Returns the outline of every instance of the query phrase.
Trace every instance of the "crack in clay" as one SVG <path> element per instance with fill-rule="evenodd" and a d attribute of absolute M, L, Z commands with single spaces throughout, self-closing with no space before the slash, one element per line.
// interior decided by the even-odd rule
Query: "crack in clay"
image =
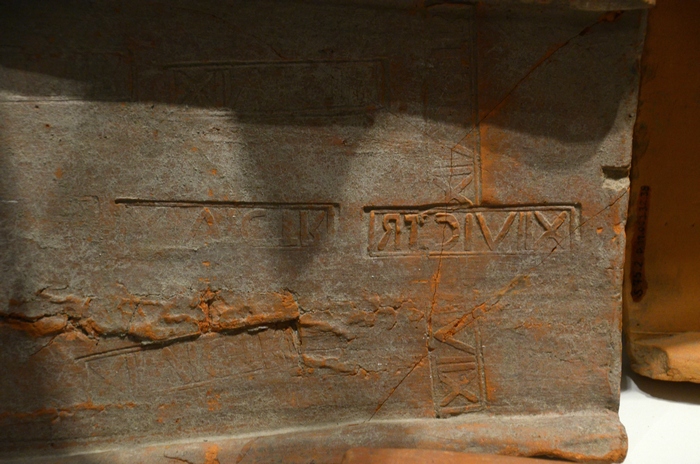
<path fill-rule="evenodd" d="M 299 334 L 299 307 L 289 292 L 262 295 L 262 297 L 273 297 L 271 301 L 249 300 L 236 301 L 236 304 L 227 304 L 219 292 L 207 288 L 201 292 L 190 306 L 201 311 L 201 319 L 185 314 L 176 315 L 162 314 L 154 321 L 148 320 L 136 328 L 132 322 L 125 331 L 110 334 L 98 333 L 102 338 L 118 336 L 135 340 L 138 344 L 101 351 L 75 358 L 77 360 L 89 360 L 104 357 L 116 356 L 136 351 L 151 349 L 160 349 L 174 344 L 192 341 L 205 334 L 216 333 L 227 336 L 234 336 L 244 333 L 254 333 L 267 330 L 286 330 L 291 328 L 293 333 Z M 186 323 L 193 324 L 194 331 L 166 338 L 157 338 L 158 334 L 153 332 L 152 326 L 163 321 L 167 325 Z M 169 308 L 169 303 L 149 302 L 162 310 Z M 143 301 L 139 300 L 132 314 L 140 311 Z"/>
<path fill-rule="evenodd" d="M 478 311 L 483 313 L 472 318 L 476 319 L 486 313 L 491 311 L 491 308 L 495 307 L 505 295 L 519 285 L 521 280 L 525 281 L 529 278 L 531 273 L 549 259 L 556 250 L 560 247 L 560 243 L 555 240 L 556 244 L 541 261 L 524 272 L 515 276 L 509 283 L 491 297 L 480 304 L 474 306 L 471 311 L 457 321 L 455 328 L 458 323 L 460 328 L 467 323 L 462 324 L 461 321 L 467 319 Z M 572 232 L 577 231 L 592 219 L 613 206 L 623 198 L 629 191 L 625 191 L 612 202 L 574 228 Z M 489 302 L 494 299 L 496 300 L 492 303 Z M 459 330 L 454 330 L 453 334 L 457 332 Z"/>
<path fill-rule="evenodd" d="M 56 305 L 80 304 L 79 311 L 71 305 L 35 316 L 28 316 L 17 312 L 7 313 L 0 312 L 0 324 L 23 332 L 35 338 L 52 336 L 51 340 L 34 352 L 32 357 L 51 345 L 57 336 L 70 333 L 79 333 L 98 344 L 102 339 L 127 338 L 140 344 L 114 348 L 80 357 L 75 360 L 116 355 L 144 349 L 161 348 L 176 343 L 189 341 L 207 333 L 215 332 L 227 335 L 234 335 L 244 332 L 281 329 L 286 330 L 289 324 L 299 319 L 298 306 L 289 292 L 266 294 L 257 299 L 237 301 L 237 305 L 227 305 L 218 293 L 207 289 L 200 293 L 197 303 L 189 308 L 202 310 L 201 317 L 184 314 L 170 314 L 171 309 L 179 310 L 174 301 L 145 300 L 132 295 L 121 299 L 117 307 L 131 306 L 128 322 L 123 328 L 106 328 L 92 318 L 83 315 L 92 298 L 80 298 L 73 295 L 63 296 L 50 295 L 42 288 L 36 294 Z M 12 306 L 18 306 L 24 302 L 14 302 Z M 196 330 L 183 333 L 187 328 Z M 181 332 L 173 336 L 173 330 Z"/>
<path fill-rule="evenodd" d="M 55 340 L 60 334 L 54 335 L 56 336 L 51 337 L 49 341 L 45 344 L 40 347 L 40 348 L 29 355 L 30 358 L 35 356 L 37 355 L 45 349 L 52 345 Z"/>
<path fill-rule="evenodd" d="M 255 437 L 247 442 L 246 443 L 242 448 L 237 457 L 235 462 L 236 464 L 240 464 L 245 458 L 249 452 L 251 448 L 254 443 L 259 437 Z"/>
<path fill-rule="evenodd" d="M 378 106 L 377 108 L 385 112 L 389 115 L 397 119 L 399 122 L 407 125 L 421 133 L 422 135 L 437 145 L 442 149 L 449 149 L 460 155 L 465 156 L 469 156 L 469 154 L 460 151 L 453 147 L 452 148 L 439 139 L 435 137 L 431 134 L 424 130 L 422 126 L 411 121 L 411 120 L 404 117 L 391 110 L 391 108 L 387 106 Z"/>
<path fill-rule="evenodd" d="M 101 351 L 96 353 L 92 353 L 87 355 L 79 356 L 75 358 L 76 361 L 83 360 L 87 361 L 90 360 L 103 358 L 122 355 L 144 350 L 144 349 L 148 349 L 149 345 L 141 344 L 136 345 L 131 345 L 124 347 L 120 347 Z M 171 343 L 160 346 L 162 347 L 169 346 Z M 126 364 L 126 368 L 128 369 L 128 364 Z"/>
<path fill-rule="evenodd" d="M 302 355 L 302 347 L 303 341 L 302 339 L 301 328 L 298 320 L 294 320 L 290 325 L 292 332 L 292 342 L 295 352 L 297 356 L 297 362 L 300 374 L 303 375 L 304 371 L 304 367 Z"/>
<path fill-rule="evenodd" d="M 75 358 L 76 361 L 81 360 L 85 361 L 131 353 L 132 352 L 156 349 L 161 349 L 179 343 L 184 343 L 196 340 L 205 334 L 199 331 L 188 334 L 167 339 L 151 341 L 140 341 L 139 344 L 116 348 L 81 356 Z M 256 333 L 255 330 L 260 328 L 257 325 L 250 327 L 245 327 L 237 329 L 230 329 L 208 332 L 218 334 L 222 336 L 236 336 L 245 333 Z M 279 323 L 266 326 L 264 330 L 287 330 L 292 324 Z"/>
<path fill-rule="evenodd" d="M 94 321 L 90 318 L 86 318 L 76 315 L 72 311 L 62 310 L 57 312 L 32 317 L 16 313 L 0 313 L 0 326 L 6 326 L 16 330 L 21 331 L 34 338 L 42 338 L 48 336 L 52 336 L 52 342 L 57 336 L 68 333 L 80 333 L 89 338 L 95 338 Z M 50 342 L 31 355 L 31 357 L 52 343 Z"/>
<path fill-rule="evenodd" d="M 400 380 L 398 384 L 390 390 L 389 395 L 382 401 L 380 403 L 372 414 L 365 422 L 370 422 L 384 405 L 393 395 L 395 392 L 410 375 L 428 356 L 428 354 L 425 354 L 414 364 L 406 375 L 402 378 Z"/>
<path fill-rule="evenodd" d="M 140 303 L 136 303 L 127 324 L 127 333 L 131 332 L 132 328 L 133 320 L 136 314 L 137 310 L 139 310 L 140 306 Z"/>
<path fill-rule="evenodd" d="M 348 333 L 340 328 L 333 325 L 327 322 L 319 320 L 313 320 L 307 315 L 302 315 L 299 319 L 299 323 L 300 327 L 310 328 L 314 328 L 320 331 L 332 333 L 337 336 L 343 338 L 347 341 L 351 341 L 357 337 Z"/>
<path fill-rule="evenodd" d="M 549 252 L 546 256 L 543 257 L 541 261 L 523 273 L 516 276 L 505 288 L 505 292 L 502 290 L 496 293 L 497 301 L 489 306 L 493 306 L 498 303 L 503 296 L 515 286 L 514 283 L 519 279 L 527 279 L 533 271 L 542 265 L 546 260 L 550 258 L 555 251 L 560 247 L 560 243 L 555 239 L 556 244 Z M 594 218 L 613 206 L 618 202 L 626 195 L 628 194 L 629 189 L 628 189 L 619 196 L 612 202 L 588 218 L 572 230 L 572 233 L 577 231 Z M 489 302 L 489 299 L 480 305 L 478 305 L 473 309 L 475 310 L 480 306 Z"/>
<path fill-rule="evenodd" d="M 524 272 L 517 275 L 506 285 L 499 290 L 488 299 L 477 305 L 456 321 L 444 327 L 434 334 L 435 338 L 447 344 L 451 338 L 465 326 L 482 317 L 493 310 L 507 294 L 523 283 L 528 281 L 531 273 L 545 262 L 555 251 L 560 246 L 558 242 L 541 261 Z"/>
<path fill-rule="evenodd" d="M 603 22 L 609 22 L 617 20 L 623 12 L 619 12 L 611 16 L 606 13 L 600 17 L 594 22 L 585 27 L 579 32 L 563 42 L 552 47 L 528 70 L 522 78 L 518 80 L 515 84 L 498 103 L 481 118 L 476 123 L 455 145 L 452 149 L 455 150 L 463 142 L 488 118 L 501 107 L 522 84 L 538 69 L 549 62 L 552 56 L 569 45 L 572 41 L 578 37 L 586 35 L 594 26 Z"/>
<path fill-rule="evenodd" d="M 428 356 L 431 351 L 431 339 L 433 336 L 432 317 L 437 301 L 437 296 L 441 275 L 441 269 L 443 257 L 445 233 L 447 226 L 443 224 L 442 232 L 442 236 L 438 260 L 437 268 L 432 280 L 433 291 L 430 309 L 426 321 L 426 356 Z M 433 404 L 436 418 L 439 416 L 438 405 L 434 398 L 435 392 L 435 388 L 432 370 L 431 368 L 429 372 L 431 384 L 431 390 L 433 393 Z"/>
<path fill-rule="evenodd" d="M 90 411 L 96 413 L 101 413 L 110 409 L 132 409 L 138 406 L 132 402 L 103 404 L 96 404 L 89 400 L 84 402 L 71 405 L 72 406 L 58 408 L 52 407 L 48 407 L 28 412 L 16 412 L 10 411 L 0 413 L 0 421 L 10 418 L 18 420 L 23 420 L 33 418 L 48 416 L 52 416 L 52 421 L 58 419 L 72 416 L 81 411 Z"/>
<path fill-rule="evenodd" d="M 169 456 L 165 454 L 163 456 L 164 458 L 174 460 L 188 464 L 194 464 L 193 462 L 183 458 L 181 458 L 174 456 Z"/>
<path fill-rule="evenodd" d="M 86 310 L 91 305 L 92 297 L 81 298 L 71 294 L 63 296 L 53 295 L 47 292 L 48 287 L 44 287 L 35 292 L 35 295 L 51 304 L 68 306 L 55 311 L 46 311 L 34 316 L 28 316 L 24 314 L 13 311 L 7 312 L 0 312 L 0 318 L 11 318 L 28 322 L 35 322 L 43 318 L 51 317 L 61 315 L 68 317 L 79 318 L 78 312 Z M 22 306 L 29 302 L 26 300 L 18 300 L 10 299 L 7 307 L 17 307 Z M 72 306 L 67 305 L 76 305 L 79 309 Z"/>
<path fill-rule="evenodd" d="M 301 358 L 304 365 L 311 368 L 328 369 L 336 372 L 340 374 L 353 375 L 357 375 L 360 369 L 365 370 L 358 365 L 352 366 L 340 361 L 340 358 L 336 357 L 330 358 L 316 357 L 302 353 Z"/>
<path fill-rule="evenodd" d="M 298 293 L 294 290 L 290 288 L 286 287 L 285 286 L 282 290 L 290 295 L 294 303 L 297 307 L 300 313 L 300 314 L 304 314 L 308 312 L 301 304 L 299 301 L 299 297 Z"/>
<path fill-rule="evenodd" d="M 612 202 L 605 207 L 588 218 L 572 230 L 574 232 L 580 229 L 584 225 L 605 211 L 609 209 L 622 199 L 626 195 L 629 193 L 629 188 L 628 188 Z"/>

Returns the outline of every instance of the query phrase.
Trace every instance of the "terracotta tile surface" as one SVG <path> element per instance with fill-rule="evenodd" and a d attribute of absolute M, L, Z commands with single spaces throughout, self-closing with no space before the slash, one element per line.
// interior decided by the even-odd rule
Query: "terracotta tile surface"
<path fill-rule="evenodd" d="M 638 61 L 646 15 L 636 2 L 556 2 L 551 4 L 373 1 L 297 2 L 129 1 L 42 3 L 6 2 L 0 6 L 0 332 L 0 448 L 8 457 L 50 455 L 48 463 L 81 455 L 86 462 L 339 462 L 349 447 L 404 447 L 554 457 L 583 461 L 619 461 L 625 456 L 626 438 L 616 412 L 619 398 L 621 295 L 628 170 L 638 90 Z"/>
<path fill-rule="evenodd" d="M 443 451 L 407 449 L 385 449 L 355 448 L 347 451 L 342 462 L 344 464 L 544 464 L 558 461 L 493 455 L 459 453 Z"/>

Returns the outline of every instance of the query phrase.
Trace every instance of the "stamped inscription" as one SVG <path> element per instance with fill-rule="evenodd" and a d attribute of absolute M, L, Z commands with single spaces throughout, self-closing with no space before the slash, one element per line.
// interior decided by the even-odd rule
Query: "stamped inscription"
<path fill-rule="evenodd" d="M 211 201 L 198 202 L 190 201 L 161 201 L 130 199 L 117 199 L 115 203 L 125 206 L 124 218 L 128 223 L 148 222 L 152 228 L 158 228 L 159 234 L 150 234 L 157 238 L 159 245 L 164 246 L 182 242 L 243 242 L 252 247 L 271 248 L 299 248 L 319 245 L 335 232 L 336 204 L 270 203 Z M 186 229 L 168 227 L 173 224 L 190 224 Z"/>
<path fill-rule="evenodd" d="M 481 348 L 480 333 L 474 323 L 467 325 L 460 324 L 461 319 L 457 319 L 451 323 L 445 325 L 433 334 L 433 345 L 431 353 L 431 364 L 433 373 L 436 410 L 440 418 L 478 410 L 484 408 L 484 385 L 485 381 Z"/>
<path fill-rule="evenodd" d="M 451 204 L 455 203 L 467 206 L 472 206 L 478 198 L 477 177 L 479 170 L 473 156 L 462 153 L 455 150 L 451 150 L 449 162 L 434 169 L 433 184 L 439 188 L 444 194 L 444 202 Z"/>
<path fill-rule="evenodd" d="M 252 383 L 249 377 L 251 373 L 269 370 L 276 372 L 285 373 L 297 366 L 297 355 L 293 345 L 291 329 L 279 330 L 265 330 L 233 337 L 219 336 L 145 349 L 141 346 L 136 346 L 131 349 L 117 350 L 85 359 L 89 388 L 94 402 L 149 400 L 154 392 L 173 393 L 184 390 L 204 390 L 229 382 Z M 263 346 L 278 355 L 270 356 L 263 351 Z"/>
<path fill-rule="evenodd" d="M 570 205 L 552 206 L 484 207 L 453 207 L 445 205 L 430 208 L 366 209 L 369 217 L 369 255 L 376 257 L 426 254 L 430 256 L 448 256 L 453 255 L 543 253 L 570 250 L 576 241 L 577 215 L 576 207 Z"/>
<path fill-rule="evenodd" d="M 380 59 L 365 60 L 257 62 L 181 63 L 167 65 L 157 70 L 151 70 L 140 76 L 140 91 L 142 99 L 157 97 L 173 103 L 209 107 L 227 107 L 235 109 L 237 116 L 272 117 L 290 115 L 324 116 L 362 112 L 386 103 L 386 88 L 385 65 Z"/>

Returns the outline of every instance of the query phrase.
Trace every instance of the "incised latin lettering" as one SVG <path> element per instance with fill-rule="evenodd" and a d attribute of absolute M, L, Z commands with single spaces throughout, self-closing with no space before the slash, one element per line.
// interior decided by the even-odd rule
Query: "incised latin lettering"
<path fill-rule="evenodd" d="M 559 251 L 568 251 L 577 240 L 576 231 L 577 209 L 571 205 L 553 206 L 524 206 L 503 208 L 495 207 L 454 207 L 448 205 L 422 210 L 407 208 L 403 210 L 369 209 L 369 240 L 368 249 L 371 256 L 388 256 L 421 254 L 447 256 L 496 253 L 501 254 L 514 254 Z"/>

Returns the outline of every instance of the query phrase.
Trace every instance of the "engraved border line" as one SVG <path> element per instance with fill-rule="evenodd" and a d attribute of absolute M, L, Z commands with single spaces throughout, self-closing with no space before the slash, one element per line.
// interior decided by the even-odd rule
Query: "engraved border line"
<path fill-rule="evenodd" d="M 156 207 L 176 207 L 189 208 L 210 207 L 233 208 L 250 208 L 273 209 L 279 208 L 292 209 L 329 209 L 331 208 L 340 209 L 340 203 L 290 202 L 256 202 L 213 200 L 172 200 L 150 199 L 126 198 L 115 198 L 113 203 L 127 206 Z"/>

